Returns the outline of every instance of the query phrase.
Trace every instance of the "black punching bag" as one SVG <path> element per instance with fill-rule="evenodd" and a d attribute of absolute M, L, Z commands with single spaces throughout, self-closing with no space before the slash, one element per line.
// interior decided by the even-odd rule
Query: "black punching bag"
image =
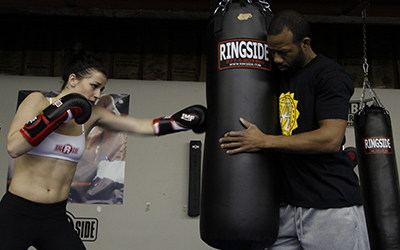
<path fill-rule="evenodd" d="M 372 250 L 396 250 L 400 249 L 400 197 L 398 173 L 396 163 L 391 123 L 389 113 L 381 107 L 366 107 L 354 116 L 355 127 L 356 147 L 357 152 L 362 193 L 370 243 Z"/>
<path fill-rule="evenodd" d="M 272 64 L 266 41 L 267 35 L 267 27 L 272 17 L 272 13 L 263 1 L 241 1 L 225 1 L 211 17 L 209 28 L 209 37 L 206 92 L 208 113 L 204 151 L 200 223 L 200 232 L 202 240 L 212 247 L 219 249 L 262 249 L 273 244 L 277 237 L 279 225 L 279 208 L 276 171 L 279 167 L 276 152 L 264 151 L 253 153 L 242 153 L 234 155 L 227 155 L 225 150 L 220 147 L 219 138 L 223 137 L 226 132 L 244 130 L 238 118 L 242 117 L 252 123 L 256 124 L 265 134 L 278 134 L 279 130 L 277 90 L 278 84 L 274 80 L 271 70 Z"/>

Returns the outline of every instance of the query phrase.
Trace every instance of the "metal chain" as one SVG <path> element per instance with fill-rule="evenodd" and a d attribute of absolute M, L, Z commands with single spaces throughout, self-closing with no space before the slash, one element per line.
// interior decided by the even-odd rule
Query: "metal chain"
<path fill-rule="evenodd" d="M 220 9 L 223 12 L 227 11 L 226 10 L 226 6 L 232 2 L 232 0 L 223 0 L 219 2 L 219 6 L 215 9 L 214 14 L 215 15 Z M 267 2 L 263 0 L 258 0 L 255 2 L 259 4 L 263 7 L 263 11 L 266 12 L 268 11 L 271 12 L 273 11 L 270 9 L 270 4 Z M 251 4 L 253 3 L 253 0 L 247 0 L 248 3 Z"/>
<path fill-rule="evenodd" d="M 369 66 L 367 60 L 367 43 L 366 26 L 366 10 L 365 8 L 362 12 L 363 26 L 363 56 L 364 64 L 363 62 L 364 77 L 368 76 L 368 72 Z"/>
<path fill-rule="evenodd" d="M 262 6 L 264 13 L 267 12 L 267 11 L 272 13 L 272 11 L 270 7 L 271 7 L 270 3 L 266 1 L 262 0 L 258 0 L 258 2 L 256 3 L 258 3 Z"/>
<path fill-rule="evenodd" d="M 219 6 L 215 9 L 214 14 L 214 15 L 221 9 L 222 12 L 225 12 L 227 4 L 231 3 L 233 1 L 231 0 L 223 0 L 219 2 Z"/>
<path fill-rule="evenodd" d="M 368 7 L 366 5 L 362 11 L 363 27 L 363 58 L 364 62 L 363 63 L 364 77 L 363 88 L 361 93 L 360 108 L 358 109 L 362 110 L 364 108 L 365 104 L 364 100 L 365 98 L 365 92 L 367 88 L 368 88 L 372 98 L 374 105 L 375 106 L 379 106 L 385 109 L 383 105 L 373 89 L 369 80 L 368 72 L 369 70 L 369 66 L 367 58 L 367 49 L 366 18 L 366 11 Z"/>

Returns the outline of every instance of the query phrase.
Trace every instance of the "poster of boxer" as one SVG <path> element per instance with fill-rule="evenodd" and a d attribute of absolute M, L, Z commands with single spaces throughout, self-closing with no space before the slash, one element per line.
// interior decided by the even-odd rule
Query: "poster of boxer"
<path fill-rule="evenodd" d="M 127 142 L 127 134 L 122 132 L 114 132 L 95 126 L 89 133 L 86 140 L 86 147 L 85 152 L 78 164 L 72 184 L 68 200 L 69 203 L 93 204 L 123 204 L 124 177 L 125 171 L 125 162 Z M 104 94 L 96 101 L 95 105 L 101 105 L 119 116 L 124 116 L 129 114 L 129 94 Z M 7 180 L 7 189 L 9 185 L 14 171 L 14 163 L 12 158 L 9 159 L 9 168 Z M 35 91 L 29 90 L 20 90 L 18 97 L 18 106 L 28 94 Z M 40 91 L 47 97 L 54 97 L 58 95 L 58 92 L 50 91 Z"/>

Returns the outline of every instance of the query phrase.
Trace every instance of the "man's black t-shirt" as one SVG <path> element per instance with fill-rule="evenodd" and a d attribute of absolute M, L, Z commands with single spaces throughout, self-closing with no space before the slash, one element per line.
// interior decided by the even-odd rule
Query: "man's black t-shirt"
<path fill-rule="evenodd" d="M 283 135 L 293 135 L 317 129 L 319 120 L 328 119 L 343 119 L 347 120 L 349 100 L 354 91 L 354 85 L 349 75 L 340 65 L 320 54 L 303 68 L 291 76 L 282 74 L 281 78 L 279 102 L 281 125 Z M 282 160 L 283 166 L 282 201 L 297 206 L 320 208 L 326 208 L 343 207 L 362 204 L 360 189 L 357 176 L 353 170 L 353 164 L 351 158 L 341 149 L 339 152 L 326 154 L 296 154 L 282 153 Z"/>

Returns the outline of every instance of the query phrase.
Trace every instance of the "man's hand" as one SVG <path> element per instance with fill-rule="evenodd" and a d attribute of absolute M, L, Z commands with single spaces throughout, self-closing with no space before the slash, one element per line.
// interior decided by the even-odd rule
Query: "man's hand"
<path fill-rule="evenodd" d="M 257 126 L 241 118 L 240 119 L 241 123 L 248 129 L 241 131 L 232 131 L 225 134 L 223 138 L 220 138 L 221 148 L 228 149 L 227 154 L 234 154 L 244 152 L 254 152 L 263 149 L 274 149 L 281 152 L 284 152 L 300 154 L 309 154 L 332 153 L 337 152 L 341 149 L 341 145 L 343 140 L 347 124 L 347 120 L 339 119 L 326 119 L 318 121 L 319 128 L 311 131 L 289 136 L 277 135 L 267 135 L 260 131 Z"/>
<path fill-rule="evenodd" d="M 225 134 L 224 137 L 220 138 L 219 141 L 221 144 L 221 148 L 226 149 L 230 149 L 225 153 L 230 154 L 235 154 L 245 152 L 255 152 L 265 148 L 266 139 L 267 135 L 262 132 L 256 125 L 249 122 L 242 118 L 240 118 L 240 122 L 246 127 L 246 130 L 240 131 L 231 131 Z"/>

